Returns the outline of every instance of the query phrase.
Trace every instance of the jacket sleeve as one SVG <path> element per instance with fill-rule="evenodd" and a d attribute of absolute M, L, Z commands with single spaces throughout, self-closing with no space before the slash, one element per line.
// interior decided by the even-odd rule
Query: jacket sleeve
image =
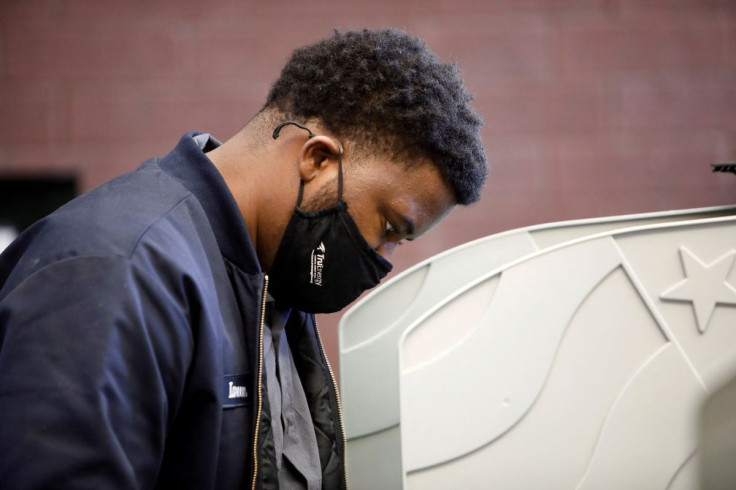
<path fill-rule="evenodd" d="M 61 488 L 149 488 L 154 486 L 163 453 L 167 428 L 179 404 L 192 349 L 192 339 L 185 306 L 170 289 L 139 271 L 127 258 L 78 257 L 58 261 L 31 274 L 0 299 L 0 485 L 2 489 Z"/>

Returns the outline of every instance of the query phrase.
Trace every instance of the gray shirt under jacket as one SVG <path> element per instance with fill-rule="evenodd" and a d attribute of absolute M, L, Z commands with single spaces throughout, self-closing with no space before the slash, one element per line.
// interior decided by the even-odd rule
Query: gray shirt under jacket
<path fill-rule="evenodd" d="M 286 490 L 298 489 L 317 490 L 321 489 L 321 469 L 316 438 L 305 394 L 298 375 L 287 339 L 287 333 L 284 327 L 288 318 L 290 310 L 279 309 L 272 297 L 268 294 L 266 308 L 266 319 L 264 331 L 264 365 L 266 372 L 267 388 L 280 488 Z"/>

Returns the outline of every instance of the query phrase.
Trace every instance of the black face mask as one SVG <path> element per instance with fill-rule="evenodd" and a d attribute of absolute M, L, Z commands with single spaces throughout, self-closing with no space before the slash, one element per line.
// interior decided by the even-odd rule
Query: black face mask
<path fill-rule="evenodd" d="M 340 310 L 357 298 L 362 292 L 375 286 L 392 269 L 392 265 L 369 246 L 347 210 L 347 205 L 342 199 L 342 152 L 338 156 L 338 189 L 337 202 L 329 208 L 316 211 L 303 211 L 300 207 L 303 195 L 304 181 L 301 181 L 296 206 L 282 238 L 270 271 L 271 294 L 280 303 L 311 313 L 328 313 Z M 308 131 L 310 139 L 314 135 L 309 129 L 293 121 L 287 121 L 277 126 L 273 134 L 274 139 L 278 137 L 280 131 L 285 125 L 292 124 Z"/>

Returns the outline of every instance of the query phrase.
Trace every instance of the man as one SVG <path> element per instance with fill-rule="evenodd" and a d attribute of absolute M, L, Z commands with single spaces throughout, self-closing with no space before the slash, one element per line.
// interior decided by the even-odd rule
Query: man
<path fill-rule="evenodd" d="M 477 201 L 486 173 L 485 157 L 478 135 L 481 120 L 469 105 L 470 99 L 454 66 L 439 63 L 422 41 L 395 30 L 342 33 L 296 51 L 270 92 L 264 108 L 239 133 L 222 145 L 209 134 L 187 133 L 172 152 L 69 203 L 22 234 L 0 257 L 0 488 L 346 488 L 345 447 L 335 384 L 321 346 L 313 314 L 342 308 L 381 279 L 392 268 L 388 260 L 397 244 L 420 236 L 454 206 Z"/>

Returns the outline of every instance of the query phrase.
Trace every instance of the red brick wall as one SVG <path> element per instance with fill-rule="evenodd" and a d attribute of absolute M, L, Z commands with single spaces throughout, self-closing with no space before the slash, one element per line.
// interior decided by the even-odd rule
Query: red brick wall
<path fill-rule="evenodd" d="M 495 232 L 537 223 L 577 218 L 736 203 L 736 175 L 711 173 L 709 163 L 736 160 L 736 1 L 578 0 L 453 0 L 344 0 L 339 2 L 282 0 L 179 1 L 3 0 L 0 17 L 0 173 L 76 172 L 85 190 L 130 169 L 149 156 L 165 154 L 186 130 L 204 130 L 226 140 L 260 108 L 267 90 L 293 48 L 325 36 L 334 28 L 398 26 L 425 38 L 441 58 L 458 61 L 486 124 L 483 134 L 493 171 L 482 202 L 469 208 L 459 209 L 421 240 L 400 248 L 396 255 L 397 270 L 454 245 Z M 327 347 L 336 364 L 335 330 L 338 314 L 320 319 Z"/>

